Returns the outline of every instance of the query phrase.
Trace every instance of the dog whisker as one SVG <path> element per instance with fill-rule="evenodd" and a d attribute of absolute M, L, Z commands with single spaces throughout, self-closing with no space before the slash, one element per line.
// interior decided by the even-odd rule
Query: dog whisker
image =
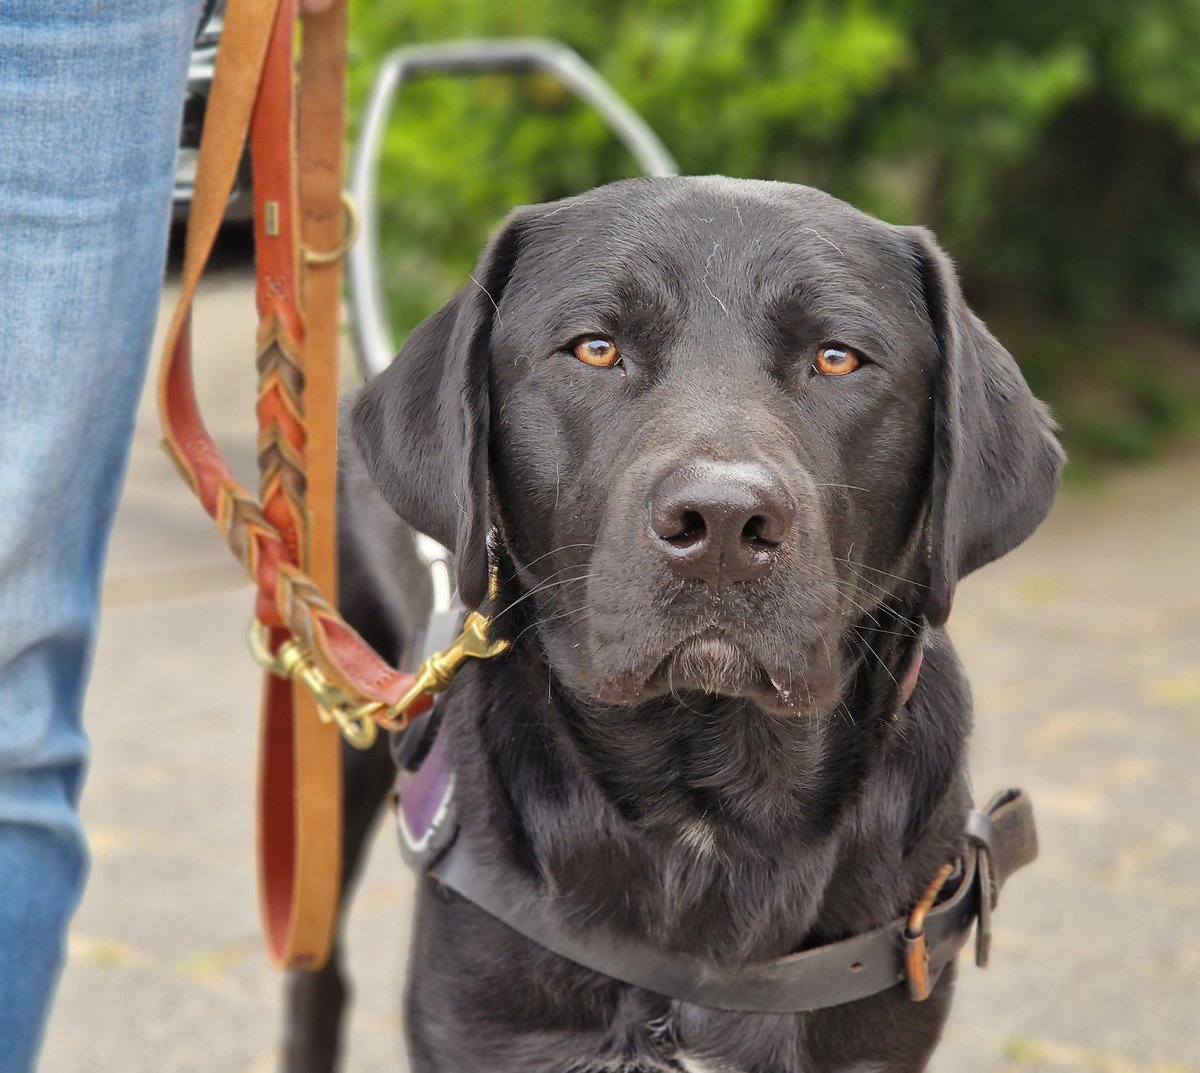
<path fill-rule="evenodd" d="M 862 491 L 870 493 L 870 489 L 846 484 L 834 483 L 815 483 L 812 487 L 821 488 L 842 489 Z"/>
<path fill-rule="evenodd" d="M 558 546 L 536 557 L 525 564 L 516 566 L 516 573 L 520 575 L 528 572 L 533 566 L 547 558 L 567 550 L 578 548 L 594 548 L 595 544 L 591 542 L 574 542 Z"/>
<path fill-rule="evenodd" d="M 887 630 L 877 626 L 867 627 L 853 626 L 850 628 L 857 632 L 862 633 L 869 633 L 908 638 L 912 637 L 911 632 Z"/>
<path fill-rule="evenodd" d="M 880 628 L 880 632 L 884 632 L 877 614 L 885 614 L 896 621 L 907 625 L 918 631 L 922 628 L 922 624 L 901 614 L 897 611 L 883 604 L 876 605 L 874 610 L 856 600 L 850 593 L 858 590 L 848 582 L 840 581 L 830 583 L 842 587 L 838 589 L 841 595 L 863 613 L 864 617 L 871 621 L 873 625 Z M 850 592 L 845 589 L 846 585 L 851 585 Z"/>
<path fill-rule="evenodd" d="M 896 686 L 899 689 L 899 683 L 895 676 L 881 657 L 865 638 L 859 637 L 858 640 L 867 653 L 874 657 L 881 667 Z"/>
<path fill-rule="evenodd" d="M 853 728 L 854 724 L 853 716 L 844 700 L 840 699 L 832 711 L 837 712 L 839 708 L 844 715 L 844 719 L 848 727 Z"/>
<path fill-rule="evenodd" d="M 514 645 L 530 630 L 536 627 L 543 627 L 551 622 L 580 614 L 586 612 L 585 618 L 590 617 L 596 614 L 596 610 L 587 605 L 560 612 L 542 619 L 538 619 L 530 623 L 521 629 L 511 641 Z M 582 621 L 578 619 L 574 621 Z"/>
<path fill-rule="evenodd" d="M 498 618 L 529 598 L 548 589 L 578 582 L 590 577 L 589 571 L 575 577 L 554 581 L 548 581 L 540 583 L 520 596 L 496 613 L 494 617 Z"/>
<path fill-rule="evenodd" d="M 853 593 L 858 591 L 852 586 L 848 591 L 844 588 L 838 588 L 839 595 L 856 609 L 868 620 L 878 626 L 878 620 L 875 616 L 877 612 L 882 611 L 882 605 L 876 605 L 874 609 L 854 597 Z M 842 582 L 843 586 L 850 583 Z"/>
<path fill-rule="evenodd" d="M 874 573 L 878 573 L 902 582 L 922 588 L 928 589 L 929 586 L 902 575 L 895 574 L 875 567 L 870 566 L 862 562 L 839 556 L 833 556 L 837 560 L 853 567 L 868 570 Z"/>
<path fill-rule="evenodd" d="M 677 701 L 678 706 L 685 709 L 694 715 L 698 716 L 704 714 L 687 704 L 679 693 L 675 685 L 673 675 L 673 661 L 669 661 L 667 667 L 668 692 Z"/>

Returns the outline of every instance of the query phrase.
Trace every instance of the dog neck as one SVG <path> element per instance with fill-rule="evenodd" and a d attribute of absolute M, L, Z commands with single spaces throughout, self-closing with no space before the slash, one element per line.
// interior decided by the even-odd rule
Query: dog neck
<path fill-rule="evenodd" d="M 519 645 L 509 656 L 465 671 L 448 700 L 464 836 L 499 867 L 515 868 L 546 889 L 567 918 L 598 921 L 666 951 L 696 953 L 718 964 L 745 963 L 876 925 L 900 912 L 958 834 L 968 794 L 957 773 L 966 726 L 936 729 L 948 741 L 930 751 L 921 693 L 927 679 L 940 682 L 941 646 L 909 706 L 915 717 L 894 725 L 886 697 L 874 702 L 865 683 L 856 681 L 841 707 L 818 717 L 784 719 L 736 699 L 716 698 L 689 711 L 671 697 L 628 708 L 601 708 L 569 695 L 549 672 L 534 646 Z M 936 772 L 904 761 L 911 748 L 936 752 L 947 760 Z"/>

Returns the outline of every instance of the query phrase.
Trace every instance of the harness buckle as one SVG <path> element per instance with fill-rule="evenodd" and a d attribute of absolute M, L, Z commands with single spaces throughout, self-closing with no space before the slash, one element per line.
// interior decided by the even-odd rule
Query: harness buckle
<path fill-rule="evenodd" d="M 925 920 L 943 887 L 954 871 L 954 864 L 948 863 L 942 866 L 910 914 L 903 934 L 904 952 L 904 973 L 911 1001 L 920 1002 L 928 998 L 932 990 L 932 984 L 929 977 L 929 957 L 925 929 Z"/>
<path fill-rule="evenodd" d="M 985 812 L 972 810 L 968 817 L 967 832 L 968 842 L 976 849 L 979 880 L 975 950 L 975 963 L 980 968 L 986 968 L 989 960 L 992 931 L 992 911 L 997 903 L 999 891 L 993 874 L 992 849 L 995 826 L 990 816 Z"/>

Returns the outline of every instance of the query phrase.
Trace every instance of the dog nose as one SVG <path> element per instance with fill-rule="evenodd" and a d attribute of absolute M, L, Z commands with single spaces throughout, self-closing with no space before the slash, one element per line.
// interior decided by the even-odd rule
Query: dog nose
<path fill-rule="evenodd" d="M 758 579 L 769 571 L 775 554 L 792 529 L 796 510 L 792 499 L 780 482 L 761 464 L 708 462 L 676 468 L 657 482 L 650 495 L 650 523 L 654 542 L 676 571 L 690 579 L 702 581 L 716 589 L 728 583 Z"/>

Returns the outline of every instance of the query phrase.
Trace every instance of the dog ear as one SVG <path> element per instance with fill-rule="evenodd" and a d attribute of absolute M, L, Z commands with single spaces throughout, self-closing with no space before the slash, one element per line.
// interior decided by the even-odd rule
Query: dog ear
<path fill-rule="evenodd" d="M 488 497 L 489 357 L 492 328 L 499 315 L 499 304 L 519 252 L 521 233 L 518 215 L 514 213 L 487 246 L 471 278 L 444 307 L 418 325 L 393 363 L 363 388 L 351 410 L 351 432 L 371 476 L 386 501 L 406 522 L 454 551 L 459 598 L 472 609 L 483 603 L 488 584 L 487 538 L 490 522 Z"/>
<path fill-rule="evenodd" d="M 950 612 L 956 583 L 966 575 L 1012 550 L 1029 536 L 1046 515 L 1058 488 L 1064 456 L 1054 434 L 1055 426 L 1047 408 L 1032 395 L 1014 359 L 966 306 L 954 267 L 925 228 L 910 228 L 917 258 L 919 276 L 940 356 L 935 392 L 931 497 L 928 529 L 930 586 L 924 613 L 932 626 L 943 625 Z"/>

